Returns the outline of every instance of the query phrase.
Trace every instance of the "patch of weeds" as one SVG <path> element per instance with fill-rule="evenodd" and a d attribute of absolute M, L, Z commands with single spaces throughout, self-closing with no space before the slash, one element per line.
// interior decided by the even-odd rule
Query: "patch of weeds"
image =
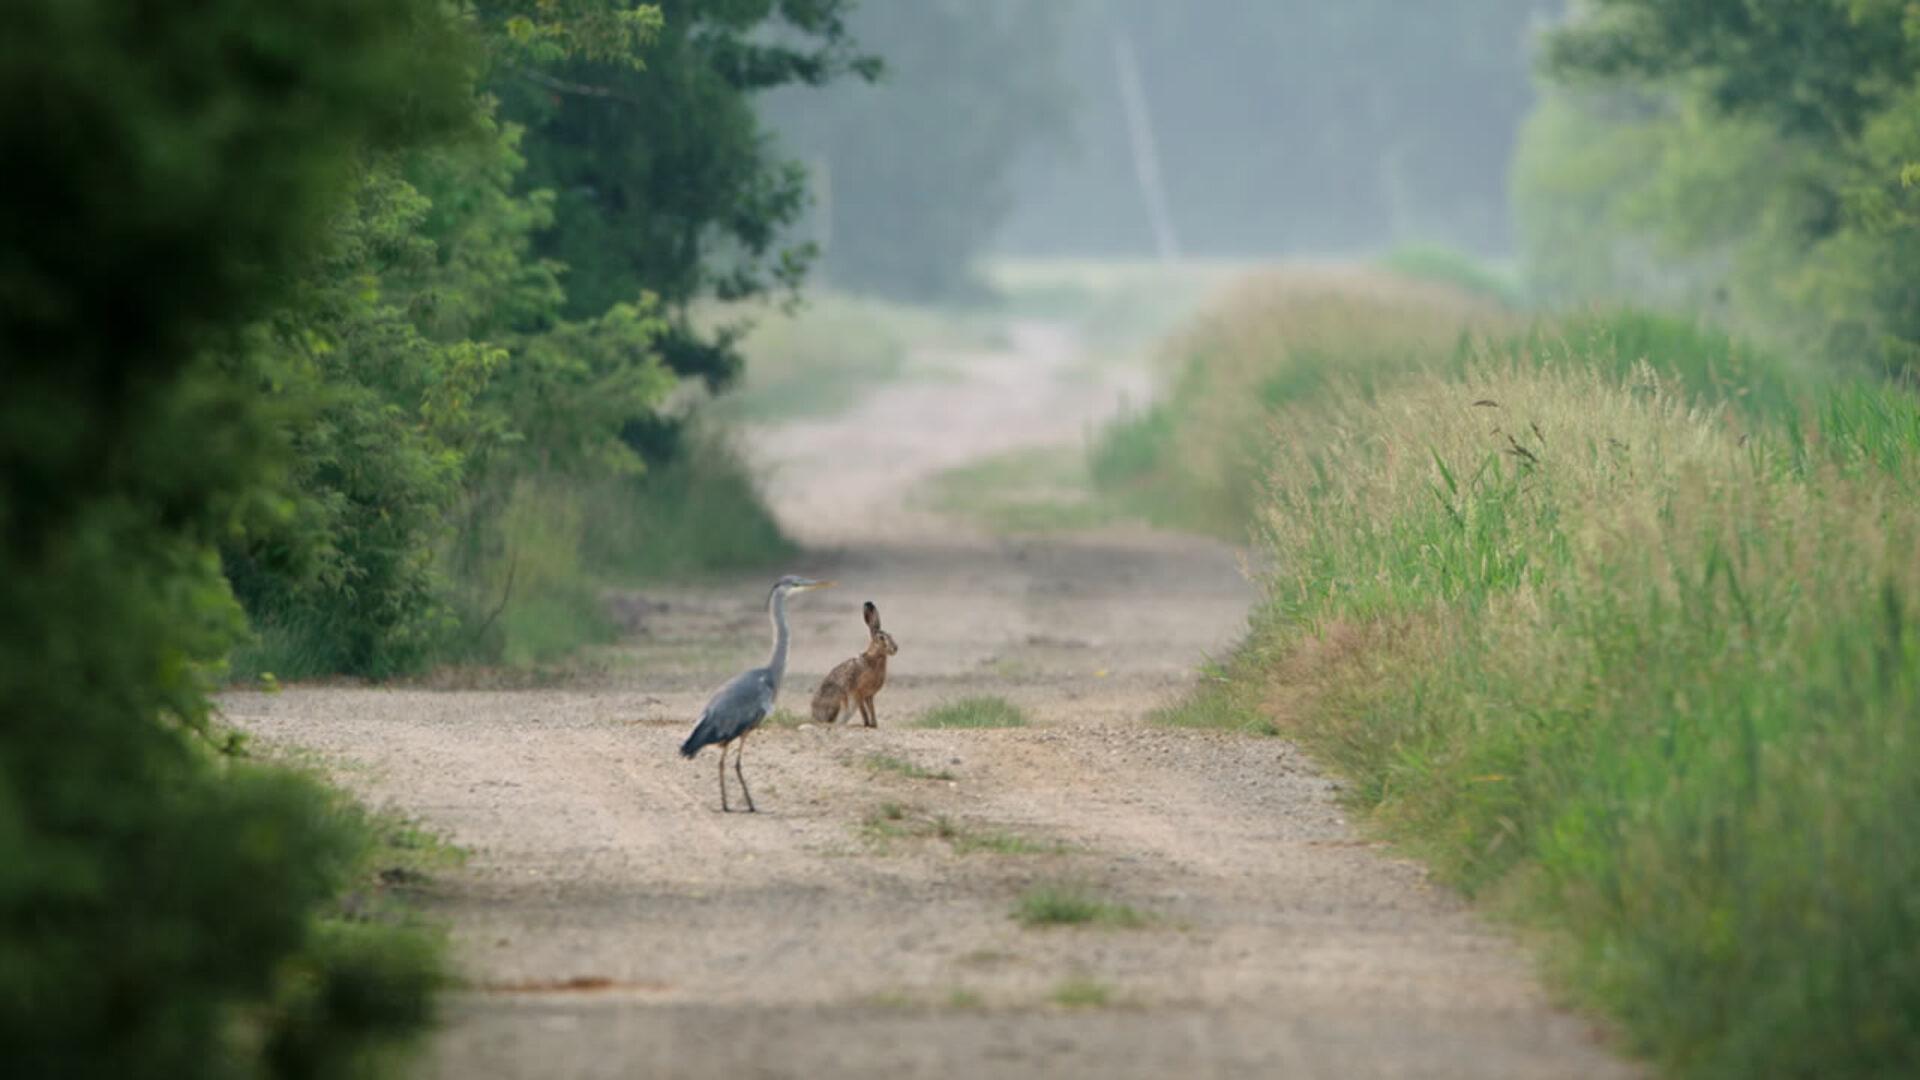
<path fill-rule="evenodd" d="M 1028 721 L 1022 709 L 1004 698 L 996 696 L 971 696 L 935 706 L 913 723 L 915 727 L 942 729 L 977 729 L 1025 727 Z"/>
<path fill-rule="evenodd" d="M 1001 829 L 982 829 L 971 831 L 963 831 L 949 838 L 956 852 L 962 854 L 981 852 L 1004 855 L 1061 854 L 1072 850 L 1071 846 L 1062 841 L 1041 840 Z"/>
<path fill-rule="evenodd" d="M 927 1011 L 939 1009 L 977 1010 L 986 1008 L 984 997 L 972 989 L 961 987 L 950 988 L 943 994 L 916 991 L 898 987 L 879 990 L 865 996 L 860 1000 L 870 1008 L 897 1011 Z"/>
<path fill-rule="evenodd" d="M 1061 983 L 1054 991 L 1050 999 L 1056 1004 L 1068 1007 L 1100 1007 L 1109 1004 L 1112 998 L 1111 988 L 1094 980 L 1085 978 L 1074 978 Z"/>
<path fill-rule="evenodd" d="M 762 721 L 762 726 L 770 728 L 791 729 L 796 728 L 809 719 L 801 714 L 790 709 L 784 708 L 777 708 Z"/>
<path fill-rule="evenodd" d="M 1022 924 L 1031 927 L 1062 925 L 1095 925 L 1113 928 L 1136 928 L 1146 926 L 1150 918 L 1129 905 L 1105 900 L 1083 885 L 1064 883 L 1051 883 L 1035 886 L 1023 894 L 1017 902 L 1015 914 Z"/>
<path fill-rule="evenodd" d="M 1037 839 L 1007 830 L 973 826 L 943 814 L 929 814 L 917 808 L 890 801 L 882 803 L 867 815 L 862 824 L 862 835 L 876 848 L 883 852 L 890 850 L 894 842 L 938 840 L 947 843 L 956 855 L 983 853 L 1005 855 L 1059 854 L 1071 849 L 1064 843 Z"/>
<path fill-rule="evenodd" d="M 391 873 L 415 879 L 463 865 L 471 853 L 414 821 L 401 816 L 397 810 L 381 811 L 370 823 L 377 838 L 370 858 L 380 869 L 380 875 L 384 880 Z"/>
<path fill-rule="evenodd" d="M 865 996 L 861 1001 L 870 1008 L 896 1010 L 911 1010 L 921 1007 L 921 1002 L 909 991 L 898 988 L 889 988 L 874 992 Z"/>
<path fill-rule="evenodd" d="M 908 824 L 909 809 L 901 804 L 886 801 L 867 814 L 862 823 L 861 834 L 870 845 L 883 853 L 890 850 L 893 841 L 911 839 L 917 834 Z"/>
<path fill-rule="evenodd" d="M 929 769 L 905 758 L 881 752 L 867 754 L 863 760 L 868 769 L 874 772 L 893 772 L 910 779 L 951 781 L 955 777 L 950 771 L 943 769 Z"/>

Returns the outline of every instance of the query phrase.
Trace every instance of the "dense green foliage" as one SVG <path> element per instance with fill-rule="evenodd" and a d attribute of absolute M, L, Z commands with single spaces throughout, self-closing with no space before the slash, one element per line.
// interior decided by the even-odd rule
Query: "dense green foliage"
<path fill-rule="evenodd" d="M 1905 181 L 1920 151 L 1920 28 L 1897 0 L 1604 0 L 1584 5 L 1582 17 L 1548 37 L 1549 92 L 1528 122 L 1514 171 L 1529 276 L 1543 294 L 1565 298 L 1608 294 L 1696 307 L 1839 363 L 1879 370 L 1909 366 L 1920 338 L 1915 282 L 1920 279 L 1920 204 Z"/>
<path fill-rule="evenodd" d="M 365 825 L 316 784 L 216 752 L 208 735 L 207 679 L 245 627 L 213 549 L 242 519 L 286 500 L 285 447 L 257 392 L 256 336 L 245 328 L 293 295 L 291 271 L 319 255 L 360 159 L 467 128 L 473 112 L 466 33 L 432 0 L 146 3 L 28 0 L 12 7 L 0 54 L 0 151 L 20 184 L 0 216 L 0 506 L 0 604 L 7 613 L 0 667 L 0 1039 L 10 1073 L 38 1076 L 364 1076 L 427 1016 L 438 969 L 430 939 L 382 920 L 321 920 L 327 904 L 364 869 Z"/>
<path fill-rule="evenodd" d="M 498 95 L 473 100 L 468 138 L 362 158 L 353 180 L 354 200 L 330 222 L 330 244 L 304 266 L 286 302 L 249 334 L 249 348 L 294 454 L 290 500 L 257 506 L 223 546 L 224 565 L 253 622 L 258 641 L 235 658 L 239 673 L 299 677 L 340 671 L 382 677 L 469 655 L 521 665 L 550 660 L 611 631 L 596 594 L 608 577 L 762 560 L 789 550 L 735 456 L 663 405 L 683 377 L 722 388 L 738 369 L 735 328 L 696 328 L 688 305 L 704 295 L 735 301 L 799 279 L 804 253 L 778 250 L 781 229 L 800 209 L 799 176 L 774 157 L 751 109 L 751 95 L 792 82 L 811 86 L 872 65 L 852 52 L 837 0 L 680 4 L 628 9 L 609 0 L 578 0 L 523 13 L 513 5 L 480 4 L 469 19 L 485 49 L 480 81 Z M 766 43 L 774 25 L 789 31 L 785 44 Z"/>
<path fill-rule="evenodd" d="M 753 97 L 784 86 L 818 87 L 845 76 L 874 77 L 880 63 L 856 50 L 847 25 L 848 0 L 662 0 L 662 25 L 646 46 L 643 66 L 627 55 L 548 49 L 504 67 L 495 81 L 505 117 L 527 128 L 528 186 L 551 192 L 553 221 L 538 234 L 538 253 L 568 267 L 566 315 L 586 318 L 648 290 L 662 297 L 669 320 L 657 345 L 670 370 L 720 389 L 737 375 L 740 363 L 732 332 L 700 334 L 686 317 L 685 304 L 702 295 L 731 301 L 797 285 L 813 253 L 807 244 L 786 244 L 785 230 L 803 216 L 807 191 L 803 167 L 778 158 L 754 111 Z M 577 0 L 581 7 L 606 8 L 611 0 Z"/>
<path fill-rule="evenodd" d="M 357 180 L 355 202 L 335 221 L 331 247 L 301 278 L 293 297 L 259 330 L 255 340 L 269 398 L 281 406 L 294 453 L 296 500 L 281 513 L 257 521 L 225 551 L 227 569 L 264 645 L 242 657 L 244 669 L 264 667 L 286 678 L 341 671 L 380 675 L 408 670 L 457 646 L 483 606 L 499 603 L 500 577 L 518 554 L 505 529 L 512 500 L 560 496 L 567 487 L 638 477 L 643 463 L 624 437 L 626 425 L 649 416 L 673 382 L 651 347 L 659 326 L 642 297 L 587 320 L 563 319 L 557 267 L 532 255 L 533 232 L 550 218 L 544 195 L 514 196 L 517 132 L 484 123 L 479 136 L 455 146 L 420 149 L 370 165 Z M 539 604 L 543 590 L 588 586 L 536 576 L 524 582 Z M 548 479 L 538 492 L 520 482 L 530 474 Z M 496 638 L 486 652 L 497 656 L 513 642 Z M 578 536 L 561 535 L 550 543 L 578 545 Z"/>

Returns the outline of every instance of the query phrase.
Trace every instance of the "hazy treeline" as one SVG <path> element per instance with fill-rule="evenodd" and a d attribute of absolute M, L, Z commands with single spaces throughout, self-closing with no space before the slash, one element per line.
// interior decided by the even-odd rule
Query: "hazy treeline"
<path fill-rule="evenodd" d="M 1528 275 L 1547 298 L 1606 296 L 1681 304 L 1748 326 L 1821 359 L 1878 368 L 1909 366 L 1920 339 L 1920 201 L 1909 184 L 1920 149 L 1920 26 L 1899 0 L 1592 0 L 1579 6 L 1581 18 L 1553 38 L 1544 56 L 1550 91 L 1528 121 L 1514 175 Z"/>
<path fill-rule="evenodd" d="M 817 168 L 832 203 L 824 265 L 834 283 L 900 295 L 925 296 L 962 290 L 968 259 L 988 251 L 1029 255 L 1141 256 L 1157 252 L 1156 236 L 1140 183 L 1116 47 L 1130 52 L 1173 236 L 1181 253 L 1203 256 L 1351 252 L 1411 243 L 1446 244 L 1485 256 L 1512 249 L 1507 176 L 1521 119 L 1533 103 L 1531 29 L 1565 7 L 1561 0 L 1350 0 L 1201 0 L 1175 5 L 1143 0 L 1000 0 L 982 5 L 942 0 L 865 0 L 849 17 L 853 32 L 888 58 L 890 71 L 877 85 L 844 84 L 820 94 L 772 94 L 764 111 L 785 146 Z"/>

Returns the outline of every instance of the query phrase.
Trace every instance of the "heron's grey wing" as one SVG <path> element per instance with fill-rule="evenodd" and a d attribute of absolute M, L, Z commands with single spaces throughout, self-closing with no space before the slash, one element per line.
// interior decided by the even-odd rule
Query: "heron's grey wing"
<path fill-rule="evenodd" d="M 731 741 L 760 723 L 772 710 L 774 699 L 773 683 L 765 669 L 752 669 L 728 681 L 708 701 L 698 722 L 681 750 L 683 756 L 692 757 L 702 746 Z"/>

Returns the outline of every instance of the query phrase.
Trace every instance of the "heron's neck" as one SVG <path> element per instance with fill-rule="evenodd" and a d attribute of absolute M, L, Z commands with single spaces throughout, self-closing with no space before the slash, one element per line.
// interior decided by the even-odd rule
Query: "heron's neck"
<path fill-rule="evenodd" d="M 789 631 L 784 608 L 786 593 L 776 588 L 770 596 L 769 605 L 769 616 L 773 626 L 774 642 L 768 665 L 774 685 L 778 686 L 783 677 L 789 650 Z"/>

